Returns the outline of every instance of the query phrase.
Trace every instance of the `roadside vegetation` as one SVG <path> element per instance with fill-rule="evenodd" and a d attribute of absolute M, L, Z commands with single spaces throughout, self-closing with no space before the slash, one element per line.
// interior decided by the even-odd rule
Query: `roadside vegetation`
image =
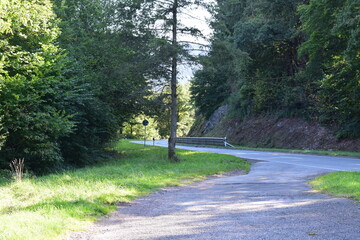
<path fill-rule="evenodd" d="M 197 112 L 207 119 L 221 106 L 227 104 L 229 108 L 228 117 L 243 120 L 250 117 L 270 115 L 287 118 L 297 117 L 307 120 L 314 121 L 333 128 L 337 137 L 347 139 L 360 137 L 360 105 L 359 96 L 360 88 L 359 77 L 360 61 L 359 1 L 349 0 L 338 1 L 334 0 L 251 0 L 234 0 L 230 1 L 216 0 L 217 6 L 212 25 L 214 32 L 209 53 L 200 59 L 201 68 L 195 74 L 191 89 Z"/>
<path fill-rule="evenodd" d="M 316 150 L 309 150 L 291 149 L 287 149 L 267 148 L 257 148 L 238 146 L 233 146 L 235 147 L 229 149 L 238 149 L 256 151 L 280 152 L 289 153 L 293 153 L 310 154 L 319 155 L 340 156 L 353 157 L 360 158 L 360 152 L 337 151 Z M 197 146 L 203 147 L 222 148 L 226 148 L 222 146 L 204 145 L 196 145 Z M 177 145 L 193 146 L 195 146 L 194 145 L 186 144 L 179 144 Z"/>
<path fill-rule="evenodd" d="M 360 138 L 359 69 L 359 2 L 352 0 L 341 1 L 265 0 L 236 0 L 230 1 L 216 0 L 214 6 L 209 6 L 214 17 L 210 25 L 214 29 L 209 46 L 188 47 L 190 43 L 171 41 L 167 34 L 172 27 L 177 33 L 172 9 L 188 6 L 203 1 L 187 0 L 169 1 L 121 0 L 108 1 L 98 0 L 0 0 L 0 170 L 9 169 L 9 164 L 16 159 L 25 159 L 25 167 L 38 175 L 48 174 L 71 168 L 84 167 L 96 163 L 96 157 L 107 144 L 119 134 L 139 135 L 135 128 L 142 128 L 143 117 L 151 117 L 150 121 L 154 127 L 150 137 L 168 137 L 170 112 L 178 106 L 178 135 L 186 135 L 194 119 L 202 116 L 207 119 L 220 106 L 227 104 L 229 108 L 229 116 L 241 120 L 254 116 L 271 115 L 279 117 L 298 117 L 334 127 L 338 139 Z M 170 95 L 169 82 L 175 83 L 176 68 L 169 72 L 178 60 L 184 62 L 196 60 L 202 66 L 195 74 L 190 86 L 179 87 L 179 93 Z M 184 26 L 178 29 L 179 33 L 201 38 L 203 34 L 195 28 Z M 179 24 L 185 24 L 183 16 L 179 15 Z M 198 59 L 190 53 L 201 51 Z"/>
<path fill-rule="evenodd" d="M 179 157 L 183 160 L 179 163 L 170 163 L 167 158 L 167 149 L 163 148 L 139 145 L 123 140 L 115 144 L 116 157 L 92 167 L 40 177 L 28 177 L 20 181 L 13 181 L 4 175 L 0 179 L 0 239 L 57 239 L 68 231 L 84 229 L 90 223 L 102 216 L 115 210 L 119 203 L 128 202 L 137 198 L 164 187 L 177 186 L 206 178 L 206 176 L 233 170 L 249 170 L 250 165 L 244 161 L 234 156 L 178 150 Z"/>
<path fill-rule="evenodd" d="M 158 1 L 130 0 L 123 1 L 83 0 L 64 1 L 60 0 L 0 0 L 0 7 L 0 141 L 0 169 L 8 169 L 11 162 L 15 159 L 25 159 L 25 167 L 38 175 L 53 173 L 65 169 L 89 166 L 96 162 L 96 157 L 111 139 L 117 138 L 126 124 L 139 124 L 133 121 L 140 114 L 156 117 L 160 131 L 167 127 L 169 108 L 169 91 L 164 89 L 168 84 L 170 77 L 168 70 L 171 63 L 173 48 L 167 40 L 159 37 L 159 33 L 152 26 L 159 20 L 165 20 L 162 14 L 156 14 L 153 7 Z M 191 106 L 181 97 L 185 94 L 179 94 L 179 116 L 184 126 L 179 127 L 180 133 L 191 127 Z"/>
<path fill-rule="evenodd" d="M 313 179 L 310 183 L 314 189 L 318 190 L 324 193 L 339 197 L 345 197 L 353 199 L 360 204 L 360 172 L 336 172 L 332 173 Z"/>

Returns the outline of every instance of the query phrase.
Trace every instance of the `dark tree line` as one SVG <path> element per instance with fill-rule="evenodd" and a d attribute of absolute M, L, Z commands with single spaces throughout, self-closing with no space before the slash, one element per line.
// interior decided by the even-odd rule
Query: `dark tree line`
<path fill-rule="evenodd" d="M 217 5 L 213 10 L 215 19 L 212 24 L 214 31 L 211 50 L 209 54 L 201 59 L 202 70 L 196 73 L 192 86 L 193 97 L 200 114 L 208 118 L 216 108 L 224 104 L 229 104 L 231 117 L 243 118 L 263 114 L 274 114 L 285 117 L 301 117 L 318 121 L 336 127 L 339 137 L 360 137 L 360 131 L 360 16 L 360 1 L 356 0 L 339 1 L 335 0 L 230 0 L 217 0 Z"/>
<path fill-rule="evenodd" d="M 150 11 L 151 1 L 133 0 L 114 1 L 110 0 L 5 0 L 0 3 L 0 133 L 0 168 L 8 168 L 10 161 L 16 158 L 25 158 L 26 168 L 36 173 L 43 173 L 66 168 L 83 166 L 94 162 L 97 154 L 117 133 L 123 124 L 135 114 L 151 111 L 149 102 L 153 80 L 166 78 L 169 73 L 166 62 L 172 59 L 166 50 L 170 44 L 159 39 L 151 27 L 155 21 L 154 14 Z"/>

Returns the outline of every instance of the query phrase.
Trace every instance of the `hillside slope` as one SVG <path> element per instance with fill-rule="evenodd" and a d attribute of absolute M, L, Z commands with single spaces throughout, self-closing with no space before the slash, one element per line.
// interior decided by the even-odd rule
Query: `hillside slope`
<path fill-rule="evenodd" d="M 275 148 L 298 149 L 327 150 L 360 151 L 360 139 L 346 139 L 338 140 L 332 130 L 315 122 L 309 122 L 299 118 L 278 118 L 271 116 L 265 116 L 249 118 L 242 121 L 235 118 L 230 119 L 226 118 L 227 106 L 222 106 L 207 120 L 198 120 L 194 125 L 189 135 L 192 136 L 206 136 L 227 137 L 230 143 L 243 146 L 254 147 L 266 147 Z"/>

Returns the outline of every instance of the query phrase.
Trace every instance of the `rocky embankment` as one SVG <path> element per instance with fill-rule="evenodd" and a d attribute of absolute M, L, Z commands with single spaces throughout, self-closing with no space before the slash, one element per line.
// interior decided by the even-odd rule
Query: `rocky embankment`
<path fill-rule="evenodd" d="M 230 143 L 243 146 L 254 147 L 288 148 L 295 149 L 328 150 L 356 151 L 360 151 L 360 139 L 337 139 L 332 129 L 323 126 L 316 122 L 311 122 L 298 118 L 279 118 L 268 116 L 257 117 L 241 120 L 234 118 L 226 118 L 227 110 L 227 106 L 222 106 L 207 120 L 198 120 L 195 124 L 190 132 L 189 136 L 206 136 L 227 137 Z"/>

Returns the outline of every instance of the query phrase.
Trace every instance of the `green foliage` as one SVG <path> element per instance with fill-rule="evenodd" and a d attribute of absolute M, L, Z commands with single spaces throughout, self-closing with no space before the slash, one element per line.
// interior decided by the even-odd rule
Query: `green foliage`
<path fill-rule="evenodd" d="M 69 167 L 86 165 L 95 162 L 94 154 L 98 153 L 107 142 L 116 135 L 123 124 L 137 114 L 150 111 L 150 79 L 166 78 L 168 74 L 168 65 L 163 61 L 169 59 L 167 40 L 158 39 L 148 27 L 154 23 L 152 10 L 144 7 L 143 1 L 131 0 L 121 1 L 83 0 L 53 0 L 54 6 L 47 0 L 32 1 L 6 0 L 0 2 L 0 48 L 1 52 L 0 69 L 1 104 L 0 109 L 0 143 L 3 147 L 0 153 L 0 168 L 8 168 L 8 162 L 14 158 L 25 158 L 26 168 L 38 173 Z"/>
<path fill-rule="evenodd" d="M 146 102 L 144 96 L 149 95 L 149 87 L 146 76 L 150 73 L 152 69 L 156 70 L 151 60 L 151 49 L 154 39 L 153 35 L 148 31 L 142 29 L 140 21 L 134 21 L 139 17 L 140 5 L 140 1 L 122 1 L 104 2 L 100 0 L 78 0 L 70 1 L 56 0 L 56 12 L 62 20 L 60 26 L 62 30 L 59 40 L 61 46 L 69 51 L 68 53 L 74 60 L 78 64 L 77 68 L 81 70 L 81 75 L 96 91 L 96 97 L 103 103 L 108 106 L 108 109 L 118 123 L 122 123 L 133 114 L 139 113 Z"/>
<path fill-rule="evenodd" d="M 323 123 L 339 125 L 340 129 L 338 133 L 338 137 L 356 137 L 360 136 L 360 51 L 360 32 L 359 28 L 360 20 L 359 16 L 360 2 L 351 0 L 347 1 L 323 0 L 321 1 L 310 1 L 309 5 L 300 6 L 299 10 L 302 16 L 303 28 L 309 35 L 309 39 L 301 46 L 300 51 L 309 56 L 309 62 L 306 70 L 306 74 L 319 84 L 318 95 L 318 106 L 320 114 L 320 119 Z"/>
<path fill-rule="evenodd" d="M 304 65 L 303 60 L 298 58 L 296 51 L 304 36 L 298 31 L 299 18 L 296 12 L 296 7 L 303 2 L 298 0 L 254 1 L 239 0 L 233 1 L 219 1 L 213 25 L 215 32 L 211 50 L 208 56 L 203 58 L 202 63 L 203 69 L 197 72 L 195 80 L 192 87 L 195 103 L 201 113 L 208 117 L 219 106 L 226 102 L 230 103 L 230 112 L 237 117 L 244 117 L 251 114 L 278 112 L 289 115 L 306 104 L 307 99 L 297 97 L 298 92 L 305 87 L 295 79 L 295 75 Z"/>
<path fill-rule="evenodd" d="M 166 187 L 182 185 L 197 180 L 202 180 L 208 175 L 234 170 L 249 171 L 249 164 L 243 160 L 234 156 L 178 150 L 178 154 L 183 161 L 177 164 L 172 164 L 167 159 L 166 148 L 152 147 L 145 147 L 139 144 L 133 144 L 126 141 L 121 141 L 114 147 L 125 157 L 112 159 L 105 163 L 89 168 L 25 180 L 21 182 L 4 183 L 0 177 L 0 230 L 1 239 L 47 239 L 58 239 L 71 230 L 82 230 L 91 222 L 116 209 L 116 205 L 121 202 L 127 202 L 156 190 Z"/>
<path fill-rule="evenodd" d="M 70 116 L 59 106 L 61 103 L 55 100 L 69 94 L 71 86 L 68 85 L 63 91 L 59 91 L 67 82 L 61 82 L 57 79 L 42 78 L 26 80 L 23 76 L 18 75 L 15 77 L 7 77 L 3 80 L 5 86 L 0 96 L 0 100 L 2 103 L 2 109 L 4 116 L 3 125 L 8 134 L 6 141 L 0 156 L 9 162 L 12 159 L 21 157 L 26 159 L 27 166 L 35 171 L 42 172 L 59 165 L 63 161 L 59 147 L 59 138 L 71 132 L 75 124 L 70 120 Z M 54 91 L 57 87 L 58 91 Z"/>
<path fill-rule="evenodd" d="M 68 97 L 73 96 L 72 89 L 72 81 L 63 77 L 64 57 L 61 52 L 53 43 L 59 32 L 50 1 L 18 1 L 1 1 L 0 8 L 2 13 L 0 35 L 0 47 L 2 54 L 0 61 L 0 79 L 2 86 L 0 95 L 2 122 L 2 127 L 7 136 L 6 141 L 0 153 L 0 165 L 6 165 L 15 158 L 25 158 L 27 167 L 37 172 L 43 172 L 60 166 L 63 161 L 59 146 L 59 138 L 71 132 L 75 124 L 71 120 L 71 115 L 67 113 L 63 106 Z"/>
<path fill-rule="evenodd" d="M 178 116 L 177 131 L 177 136 L 186 136 L 190 130 L 191 127 L 194 121 L 195 115 L 193 106 L 190 97 L 190 84 L 178 84 L 177 92 L 178 94 L 177 98 L 178 104 L 178 108 L 177 112 Z M 169 137 L 170 133 L 170 116 L 171 112 L 170 107 L 170 89 L 166 87 L 160 94 L 156 94 L 155 101 L 157 104 L 157 108 L 154 112 L 154 118 L 156 122 L 158 131 L 161 138 L 165 138 Z"/>
<path fill-rule="evenodd" d="M 157 139 L 164 139 L 169 137 L 170 123 L 170 89 L 166 86 L 161 93 L 155 92 L 152 97 L 152 101 L 155 107 L 146 113 L 149 115 L 139 115 L 127 122 L 123 130 L 123 134 L 127 137 L 143 139 L 144 135 L 144 127 L 141 122 L 145 119 L 149 120 L 149 124 L 147 127 L 147 139 L 152 139 L 153 136 Z M 190 84 L 178 84 L 178 119 L 177 136 L 186 136 L 194 122 L 195 118 L 195 111 L 190 98 Z"/>
<path fill-rule="evenodd" d="M 215 19 L 212 25 L 215 33 L 212 42 L 211 52 L 201 60 L 203 68 L 196 73 L 192 88 L 193 97 L 200 114 L 209 117 L 218 106 L 229 103 L 230 116 L 234 117 L 243 118 L 249 115 L 270 114 L 288 117 L 301 117 L 318 121 L 324 124 L 328 124 L 338 129 L 338 137 L 360 137 L 360 100 L 359 51 L 360 47 L 359 14 L 360 5 L 359 1 L 313 0 L 308 1 L 296 0 L 256 0 L 252 1 L 244 0 L 236 0 L 230 1 L 218 0 L 214 13 Z"/>
<path fill-rule="evenodd" d="M 95 91 L 92 85 L 86 82 L 84 78 L 80 76 L 74 64 L 69 65 L 66 74 L 68 78 L 73 79 L 72 90 L 73 96 L 69 95 L 65 97 L 66 101 L 63 105 L 67 112 L 72 115 L 72 120 L 76 125 L 70 133 L 60 139 L 61 152 L 65 159 L 65 164 L 80 167 L 85 165 L 94 163 L 97 158 L 93 155 L 108 142 L 117 130 L 117 124 L 114 117 L 106 104 L 100 101 L 95 95 Z"/>
<path fill-rule="evenodd" d="M 155 119 L 149 116 L 141 114 L 131 119 L 127 122 L 125 123 L 123 128 L 122 129 L 122 133 L 125 138 L 130 139 L 144 139 L 145 137 L 145 128 L 142 122 L 146 119 L 149 123 L 146 127 L 146 140 L 152 140 L 153 137 L 158 140 L 160 137 L 155 120 Z"/>
<path fill-rule="evenodd" d="M 200 62 L 204 69 L 196 72 L 194 80 L 192 82 L 191 90 L 193 97 L 195 103 L 201 113 L 208 117 L 220 106 L 229 95 L 230 91 L 228 82 L 234 82 L 236 78 L 236 73 L 233 50 L 229 45 L 223 42 L 213 42 L 212 49 L 207 57 L 200 58 Z"/>
<path fill-rule="evenodd" d="M 68 56 L 72 62 L 71 70 L 68 75 L 83 84 L 82 93 L 86 93 L 85 98 L 68 106 L 74 115 L 74 120 L 77 124 L 75 131 L 66 137 L 62 138 L 62 151 L 68 162 L 74 165 L 83 166 L 94 161 L 93 155 L 106 143 L 117 134 L 119 129 L 134 116 L 145 111 L 150 104 L 146 97 L 150 94 L 148 78 L 161 73 L 161 67 L 157 66 L 159 59 L 154 57 L 160 54 L 155 48 L 161 43 L 156 42 L 154 36 L 142 25 L 149 20 L 145 19 L 146 13 L 140 9 L 140 1 L 118 1 L 106 2 L 99 0 L 75 0 L 71 1 L 55 0 L 55 11 L 61 20 L 60 25 L 62 32 L 59 38 L 60 46 L 67 49 Z"/>
<path fill-rule="evenodd" d="M 187 136 L 195 120 L 195 109 L 193 104 L 191 100 L 190 85 L 189 83 L 185 84 L 179 84 L 178 87 L 178 121 L 177 136 L 182 137 Z M 159 128 L 161 124 L 162 123 L 159 123 Z"/>
<path fill-rule="evenodd" d="M 35 2 L 31 1 L 10 0 L 5 0 L 0 2 L 0 11 L 2 14 L 0 21 L 0 48 L 2 53 L 0 61 L 0 73 L 4 76 L 14 76 L 18 74 L 29 77 L 33 74 L 39 74 L 38 68 L 44 68 L 52 64 L 51 55 L 58 51 L 53 43 L 57 36 L 59 31 L 50 1 L 44 0 Z"/>

